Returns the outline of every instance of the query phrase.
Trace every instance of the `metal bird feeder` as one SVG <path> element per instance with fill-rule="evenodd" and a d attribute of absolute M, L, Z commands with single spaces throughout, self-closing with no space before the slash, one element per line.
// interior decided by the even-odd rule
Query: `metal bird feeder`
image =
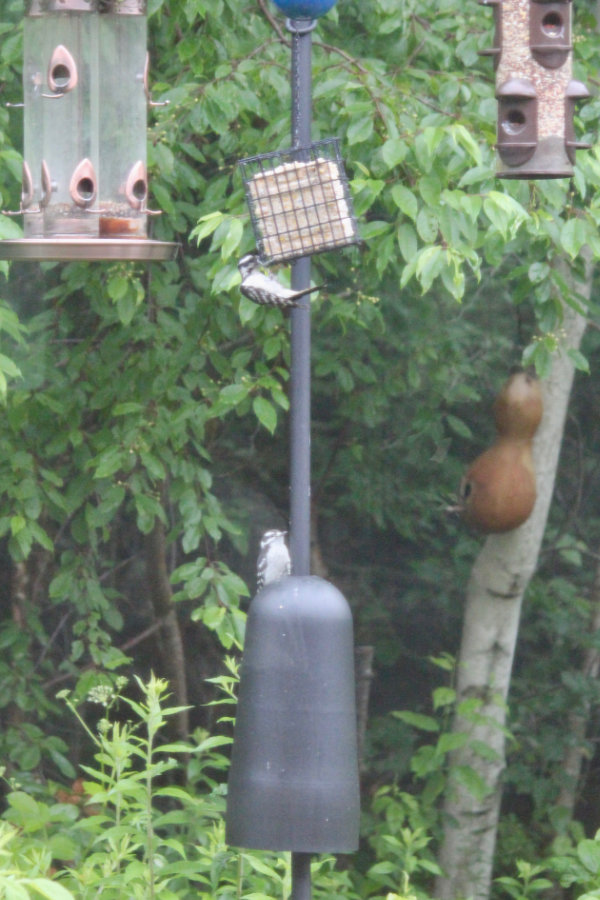
<path fill-rule="evenodd" d="M 308 148 L 296 148 L 263 154 L 239 161 L 245 188 L 246 196 L 260 259 L 264 264 L 299 258 L 357 243 L 359 239 L 347 178 L 339 150 L 339 140 L 332 138 L 312 143 Z"/>
<path fill-rule="evenodd" d="M 178 245 L 147 239 L 147 217 L 155 213 L 147 207 L 146 121 L 149 106 L 146 0 L 30 0 L 24 24 L 23 112 L 24 116 L 24 149 L 23 182 L 20 209 L 24 223 L 24 239 L 0 241 L 0 257 L 18 259 L 122 259 L 149 260 L 173 258 Z"/>
<path fill-rule="evenodd" d="M 571 0 L 480 0 L 482 4 L 494 7 L 495 34 L 493 47 L 482 52 L 493 57 L 496 74 L 496 95 L 498 102 L 497 144 L 498 158 L 497 175 L 502 178 L 529 179 L 571 177 L 577 148 L 589 148 L 589 144 L 575 140 L 573 122 L 576 102 L 590 95 L 587 88 L 572 78 Z"/>
<path fill-rule="evenodd" d="M 246 631 L 232 759 L 228 785 L 227 842 L 237 846 L 308 853 L 353 851 L 358 847 L 359 799 L 352 616 L 345 598 L 332 584 L 316 576 L 289 576 L 265 586 L 251 603 Z"/>

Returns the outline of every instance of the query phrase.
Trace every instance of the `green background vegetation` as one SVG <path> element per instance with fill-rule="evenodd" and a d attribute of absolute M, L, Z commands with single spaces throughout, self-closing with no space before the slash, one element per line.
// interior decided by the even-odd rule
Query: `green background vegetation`
<path fill-rule="evenodd" d="M 0 843 L 0 897 L 93 898 L 288 897 L 290 864 L 282 857 L 227 849 L 222 822 L 231 695 L 260 532 L 287 522 L 289 324 L 279 311 L 255 307 L 238 294 L 237 258 L 254 247 L 236 160 L 290 145 L 289 48 L 283 20 L 272 7 L 232 0 L 149 0 L 153 96 L 171 103 L 150 113 L 149 160 L 154 202 L 165 214 L 154 222 L 154 236 L 183 244 L 177 261 L 147 268 L 130 264 L 0 264 L 0 754 L 5 778 Z M 339 136 L 365 245 L 314 258 L 314 278 L 329 285 L 313 304 L 313 460 L 314 538 L 325 574 L 343 590 L 353 609 L 357 643 L 375 645 L 375 669 L 363 780 L 363 844 L 354 858 L 315 861 L 315 897 L 429 896 L 440 826 L 438 805 L 448 769 L 453 657 L 458 647 L 464 587 L 480 541 L 444 511 L 465 467 L 492 439 L 491 400 L 513 363 L 534 363 L 542 377 L 560 348 L 563 304 L 580 307 L 552 263 L 565 258 L 577 271 L 583 246 L 600 259 L 600 155 L 596 142 L 600 104 L 594 95 L 580 110 L 576 133 L 595 147 L 580 154 L 573 180 L 501 183 L 494 178 L 495 103 L 491 63 L 477 56 L 492 40 L 492 15 L 475 1 L 343 0 L 319 23 L 313 42 L 313 138 Z M 599 472 L 598 311 L 594 290 L 582 352 L 572 353 L 578 370 L 553 507 L 538 572 L 527 597 L 511 696 L 509 760 L 497 858 L 497 893 L 527 898 L 555 883 L 575 884 L 574 896 L 600 896 L 598 729 L 598 684 L 581 670 L 582 653 L 599 642 L 590 626 L 600 545 Z M 5 0 L 0 15 L 0 82 L 4 102 L 21 100 L 22 2 Z M 570 735 L 563 723 L 574 708 L 589 716 L 584 770 L 574 820 L 556 810 Z M 17 208 L 21 175 L 22 113 L 0 106 L 0 194 L 2 209 Z M 580 1 L 575 8 L 575 75 L 595 90 L 599 56 L 592 6 Z M 14 220 L 0 216 L 0 237 L 15 236 Z"/>

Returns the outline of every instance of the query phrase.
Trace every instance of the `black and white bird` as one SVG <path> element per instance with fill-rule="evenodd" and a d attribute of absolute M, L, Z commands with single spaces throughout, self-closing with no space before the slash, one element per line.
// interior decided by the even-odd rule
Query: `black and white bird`
<path fill-rule="evenodd" d="M 291 561 L 289 551 L 285 541 L 287 532 L 279 530 L 268 530 L 262 536 L 257 563 L 257 591 L 267 584 L 278 580 L 291 573 Z"/>
<path fill-rule="evenodd" d="M 320 289 L 321 286 L 307 288 L 303 290 L 297 291 L 284 287 L 277 279 L 260 271 L 260 265 L 257 255 L 253 253 L 248 253 L 238 261 L 238 267 L 242 277 L 240 288 L 241 293 L 246 297 L 257 304 L 285 309 L 296 307 L 298 299 Z"/>

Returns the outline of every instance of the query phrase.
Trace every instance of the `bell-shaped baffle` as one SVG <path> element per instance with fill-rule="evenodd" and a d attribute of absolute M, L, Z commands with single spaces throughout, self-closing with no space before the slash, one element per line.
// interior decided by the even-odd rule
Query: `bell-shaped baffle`
<path fill-rule="evenodd" d="M 234 846 L 302 852 L 351 852 L 358 847 L 359 803 L 352 616 L 344 596 L 331 584 L 316 576 L 290 576 L 265 586 L 251 603 L 247 625 L 228 792 L 227 815 L 227 841 Z"/>

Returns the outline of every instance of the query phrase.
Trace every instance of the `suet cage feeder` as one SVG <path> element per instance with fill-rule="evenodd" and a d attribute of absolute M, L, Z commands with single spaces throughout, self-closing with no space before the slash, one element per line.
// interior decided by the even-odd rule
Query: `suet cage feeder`
<path fill-rule="evenodd" d="M 246 196 L 260 259 L 265 264 L 296 259 L 353 244 L 359 243 L 357 224 L 337 138 L 312 143 L 309 147 L 283 150 L 239 160 Z"/>
<path fill-rule="evenodd" d="M 572 0 L 480 0 L 481 4 L 493 7 L 495 20 L 495 34 L 493 46 L 481 54 L 493 56 L 496 79 L 496 96 L 498 103 L 497 142 L 498 162 L 497 173 L 500 178 L 519 179 L 561 178 L 572 176 L 576 149 L 590 148 L 588 143 L 576 141 L 574 133 L 574 118 L 577 102 L 589 96 L 587 87 L 572 77 Z"/>
<path fill-rule="evenodd" d="M 155 260 L 173 258 L 177 244 L 148 239 L 147 221 L 154 212 L 149 209 L 146 146 L 147 109 L 149 105 L 146 0 L 30 0 L 24 23 L 23 107 L 24 157 L 20 209 L 14 212 L 23 216 L 24 239 L 0 241 L 1 258 L 40 260 L 89 259 Z"/>

